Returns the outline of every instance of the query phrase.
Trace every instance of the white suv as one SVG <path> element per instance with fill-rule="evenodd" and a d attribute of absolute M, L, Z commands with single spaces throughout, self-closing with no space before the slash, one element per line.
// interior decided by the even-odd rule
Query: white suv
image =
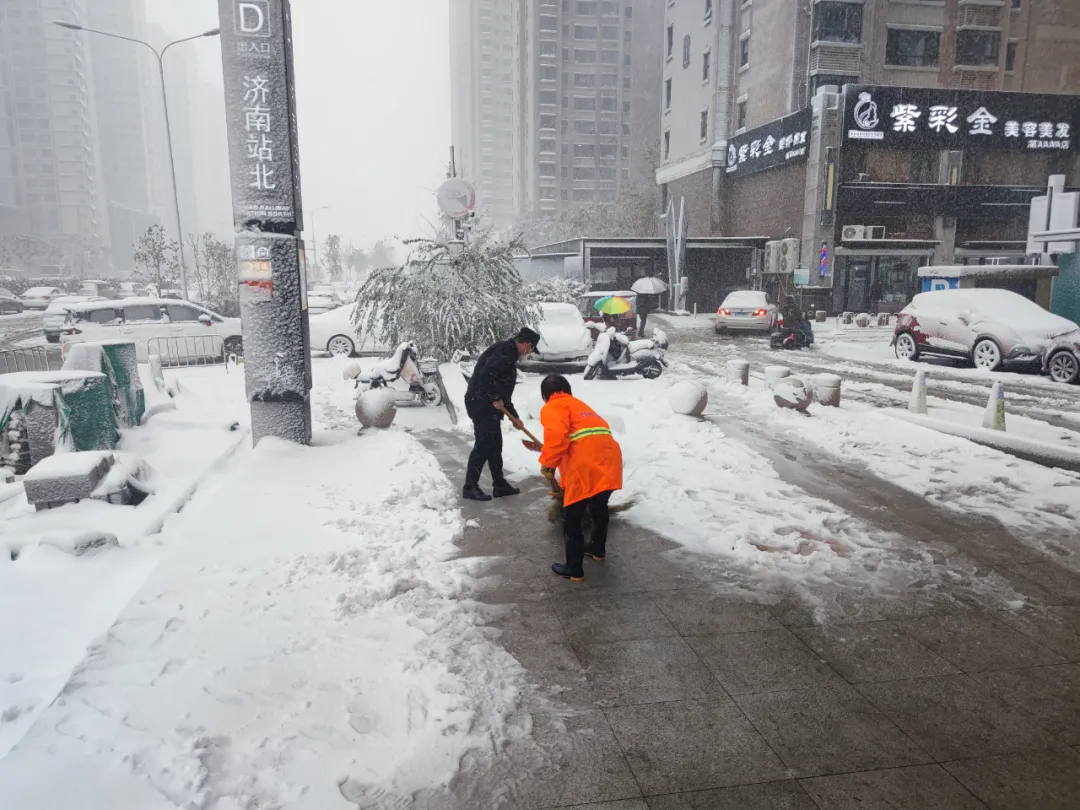
<path fill-rule="evenodd" d="M 146 362 L 149 354 L 158 354 L 165 363 L 201 362 L 233 354 L 242 355 L 242 333 L 240 319 L 223 317 L 190 302 L 155 298 L 127 298 L 118 300 L 71 305 L 60 339 L 62 343 L 93 342 L 108 340 L 131 340 L 135 342 L 138 362 Z"/>

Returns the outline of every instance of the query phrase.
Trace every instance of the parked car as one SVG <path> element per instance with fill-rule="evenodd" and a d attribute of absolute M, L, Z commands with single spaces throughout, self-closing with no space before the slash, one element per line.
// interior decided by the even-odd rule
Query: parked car
<path fill-rule="evenodd" d="M 325 352 L 337 356 L 351 356 L 355 354 L 380 355 L 389 351 L 390 347 L 369 336 L 362 345 L 358 345 L 355 328 L 351 323 L 356 304 L 349 304 L 321 314 L 311 314 L 309 318 L 310 344 L 313 351 Z"/>
<path fill-rule="evenodd" d="M 1079 329 L 1075 323 L 1048 312 L 1033 301 L 1009 290 L 978 288 L 941 290 L 918 294 L 897 316 L 893 341 L 896 357 L 915 361 L 924 355 L 935 355 L 969 360 L 978 368 L 992 371 L 1007 366 L 1032 366 L 1041 361 L 1054 338 Z"/>
<path fill-rule="evenodd" d="M 127 281 L 129 282 L 122 282 L 117 286 L 116 297 L 120 299 L 138 297 L 157 297 L 153 289 L 153 285 L 149 284 Z"/>
<path fill-rule="evenodd" d="M 0 288 L 0 314 L 22 313 L 24 306 L 19 298 L 7 289 Z"/>
<path fill-rule="evenodd" d="M 311 296 L 325 296 L 329 297 L 339 306 L 344 305 L 344 301 L 338 289 L 330 285 L 315 285 L 309 292 L 309 300 Z"/>
<path fill-rule="evenodd" d="M 45 310 L 53 298 L 65 295 L 64 291 L 57 287 L 34 287 L 27 290 L 19 297 L 25 309 L 32 310 Z"/>
<path fill-rule="evenodd" d="M 78 295 L 90 297 L 98 297 L 108 299 L 116 297 L 115 289 L 110 282 L 99 280 L 85 280 L 80 283 Z"/>
<path fill-rule="evenodd" d="M 111 301 L 89 302 L 70 306 L 61 337 L 61 344 L 107 340 L 131 340 L 135 341 L 138 360 L 145 363 L 151 351 L 160 355 L 163 360 L 181 362 L 211 359 L 231 354 L 243 355 L 241 323 L 238 318 L 226 318 L 189 302 L 162 298 L 133 298 Z"/>
<path fill-rule="evenodd" d="M 48 342 L 59 342 L 67 317 L 69 308 L 73 305 L 97 301 L 108 300 L 100 296 L 75 295 L 54 298 L 46 309 L 43 318 L 43 331 Z"/>
<path fill-rule="evenodd" d="M 584 364 L 592 350 L 594 340 L 577 306 L 565 303 L 540 303 L 541 319 L 537 328 L 540 338 L 535 352 L 526 359 L 533 361 L 552 363 L 580 362 Z"/>
<path fill-rule="evenodd" d="M 308 298 L 308 310 L 310 315 L 315 315 L 325 313 L 343 306 L 336 297 L 323 293 L 309 293 Z"/>
<path fill-rule="evenodd" d="M 1043 370 L 1056 382 L 1072 384 L 1080 380 L 1080 330 L 1074 330 L 1058 336 L 1051 341 L 1043 355 Z"/>
<path fill-rule="evenodd" d="M 764 291 L 741 290 L 732 292 L 726 297 L 717 311 L 715 330 L 717 334 L 729 331 L 754 331 L 770 333 L 776 329 L 778 316 L 778 309 L 775 303 L 770 300 Z"/>

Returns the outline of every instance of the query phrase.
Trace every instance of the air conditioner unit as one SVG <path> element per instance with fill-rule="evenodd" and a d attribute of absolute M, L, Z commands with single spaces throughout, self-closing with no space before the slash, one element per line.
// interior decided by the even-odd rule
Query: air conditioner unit
<path fill-rule="evenodd" d="M 842 241 L 859 241 L 865 238 L 865 225 L 846 225 L 842 227 Z"/>
<path fill-rule="evenodd" d="M 885 226 L 865 226 L 864 237 L 867 240 L 885 240 Z"/>
<path fill-rule="evenodd" d="M 780 254 L 781 241 L 767 241 L 765 248 L 765 261 L 764 272 L 767 274 L 775 274 L 779 272 Z"/>
<path fill-rule="evenodd" d="M 792 274 L 799 264 L 799 258 L 801 242 L 798 238 L 787 238 L 780 241 L 780 256 L 778 272 L 784 274 Z"/>

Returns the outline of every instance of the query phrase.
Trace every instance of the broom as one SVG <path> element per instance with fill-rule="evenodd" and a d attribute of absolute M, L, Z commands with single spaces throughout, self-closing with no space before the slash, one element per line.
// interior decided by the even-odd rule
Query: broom
<path fill-rule="evenodd" d="M 553 523 L 562 521 L 564 513 L 564 493 L 556 477 L 554 470 L 545 470 L 544 475 L 550 486 L 548 494 L 553 500 L 548 509 L 548 520 Z M 535 452 L 541 452 L 542 444 L 522 423 L 520 430 L 528 436 L 528 440 L 522 440 L 523 446 Z M 636 504 L 637 498 L 632 498 L 624 502 L 609 507 L 609 514 L 614 514 L 626 511 Z M 591 521 L 591 517 L 586 513 L 583 529 L 587 530 L 592 528 L 585 521 Z M 504 407 L 499 409 L 513 421 L 511 414 Z"/>

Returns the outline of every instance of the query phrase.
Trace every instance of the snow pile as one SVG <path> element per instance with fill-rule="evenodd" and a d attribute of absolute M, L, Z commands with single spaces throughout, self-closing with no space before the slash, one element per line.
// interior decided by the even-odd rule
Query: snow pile
<path fill-rule="evenodd" d="M 690 380 L 682 380 L 673 385 L 669 392 L 669 404 L 674 412 L 681 415 L 700 416 L 708 405 L 708 393 L 704 385 L 696 381 Z"/>
<path fill-rule="evenodd" d="M 198 495 L 167 527 L 162 539 L 173 547 L 107 635 L 97 643 L 56 702 L 0 766 L 6 804 L 28 810 L 282 807 L 318 810 L 334 807 L 405 807 L 412 792 L 442 788 L 455 773 L 461 756 L 472 749 L 499 746 L 502 717 L 516 705 L 521 671 L 516 661 L 494 644 L 467 592 L 484 561 L 473 558 L 452 560 L 463 525 L 454 488 L 419 442 L 399 430 L 364 435 L 342 431 L 307 449 L 268 438 Z"/>

